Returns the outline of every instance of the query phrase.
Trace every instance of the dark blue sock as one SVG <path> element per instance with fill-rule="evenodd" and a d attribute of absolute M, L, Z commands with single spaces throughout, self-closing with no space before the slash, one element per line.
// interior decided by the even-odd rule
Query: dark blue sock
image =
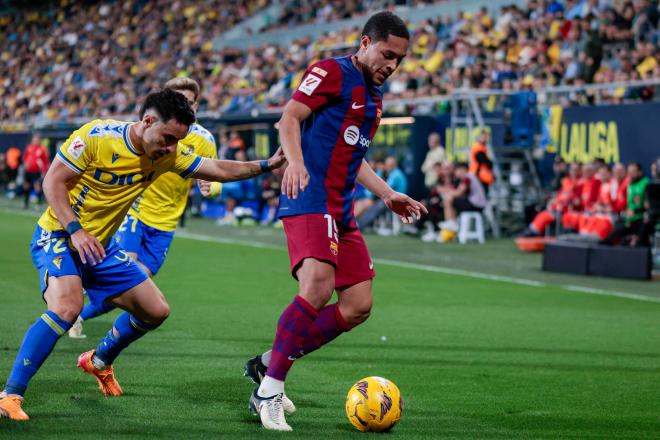
<path fill-rule="evenodd" d="M 107 365 L 111 365 L 123 349 L 144 335 L 149 331 L 158 327 L 160 323 L 156 325 L 146 323 L 131 315 L 127 311 L 118 316 L 113 325 L 113 327 L 99 345 L 96 350 L 95 355 Z M 118 336 L 115 336 L 113 330 L 117 330 Z"/>
<path fill-rule="evenodd" d="M 116 307 L 110 304 L 104 302 L 99 304 L 91 303 L 85 305 L 82 310 L 80 314 L 81 319 L 86 320 L 91 319 L 95 317 L 109 312 L 110 311 L 115 309 Z"/>
<path fill-rule="evenodd" d="M 9 394 L 17 394 L 23 396 L 26 390 L 29 381 L 36 373 L 45 360 L 51 352 L 59 338 L 71 328 L 72 324 L 62 319 L 55 313 L 51 311 L 47 311 L 30 327 L 26 333 L 18 353 L 10 375 L 5 386 L 5 391 Z"/>

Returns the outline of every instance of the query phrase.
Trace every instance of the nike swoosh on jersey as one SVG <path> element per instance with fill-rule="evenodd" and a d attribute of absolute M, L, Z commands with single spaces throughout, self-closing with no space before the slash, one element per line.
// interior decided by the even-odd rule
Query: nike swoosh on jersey
<path fill-rule="evenodd" d="M 362 105 L 357 105 L 357 103 L 355 102 L 353 103 L 352 104 L 352 109 L 356 110 L 361 108 L 365 106 L 364 104 Z"/>

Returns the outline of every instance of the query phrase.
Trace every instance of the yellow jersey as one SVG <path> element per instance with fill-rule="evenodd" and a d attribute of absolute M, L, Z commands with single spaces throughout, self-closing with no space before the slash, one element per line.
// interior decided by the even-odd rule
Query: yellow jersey
<path fill-rule="evenodd" d="M 204 160 L 179 144 L 175 153 L 166 155 L 154 161 L 136 151 L 129 139 L 128 132 L 131 123 L 112 120 L 95 120 L 74 131 L 57 152 L 57 158 L 79 175 L 67 183 L 70 204 L 84 229 L 95 237 L 105 246 L 121 224 L 132 203 L 139 194 L 161 175 L 170 171 L 176 172 L 185 178 L 197 171 Z M 48 207 L 37 222 L 44 230 L 53 231 L 64 229 L 58 220 L 52 208 Z"/>
<path fill-rule="evenodd" d="M 193 180 L 182 178 L 178 173 L 168 172 L 160 177 L 137 197 L 130 209 L 130 214 L 149 226 L 162 231 L 172 231 L 176 229 L 179 218 L 185 209 Z M 211 133 L 200 125 L 193 124 L 188 135 L 179 142 L 186 150 L 199 156 L 217 159 L 217 154 L 215 141 Z"/>

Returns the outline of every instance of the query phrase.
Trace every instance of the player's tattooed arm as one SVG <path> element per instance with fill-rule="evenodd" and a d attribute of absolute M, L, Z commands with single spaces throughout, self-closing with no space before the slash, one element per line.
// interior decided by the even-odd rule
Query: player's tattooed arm
<path fill-rule="evenodd" d="M 250 161 L 246 162 L 225 160 L 207 159 L 203 160 L 199 168 L 191 177 L 208 181 L 223 182 L 242 180 L 254 177 L 283 166 L 286 160 L 280 147 L 274 155 L 264 161 Z"/>
<path fill-rule="evenodd" d="M 420 218 L 422 213 L 428 213 L 427 208 L 421 203 L 413 199 L 405 194 L 394 191 L 383 179 L 376 174 L 367 162 L 363 159 L 357 179 L 360 184 L 383 200 L 387 207 L 399 216 L 404 224 L 412 223 Z"/>
<path fill-rule="evenodd" d="M 70 225 L 79 221 L 72 209 L 69 198 L 67 183 L 79 175 L 60 160 L 55 160 L 49 169 L 44 179 L 43 186 L 43 190 L 49 205 L 53 210 L 60 224 L 66 229 Z M 101 262 L 106 255 L 104 248 L 97 238 L 85 231 L 79 225 L 71 235 L 71 240 L 73 245 L 78 251 L 82 262 L 94 265 Z"/>
<path fill-rule="evenodd" d="M 309 182 L 309 174 L 304 164 L 301 143 L 301 123 L 311 115 L 312 111 L 307 105 L 294 100 L 290 100 L 285 107 L 283 114 L 279 122 L 279 128 L 280 138 L 284 152 L 288 162 L 288 165 L 284 173 L 282 181 L 282 192 L 288 197 L 295 200 L 300 192 L 304 191 Z"/>

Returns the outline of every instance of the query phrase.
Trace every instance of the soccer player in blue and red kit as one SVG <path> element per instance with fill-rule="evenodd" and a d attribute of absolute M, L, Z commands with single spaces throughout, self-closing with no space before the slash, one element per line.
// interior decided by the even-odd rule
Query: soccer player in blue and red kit
<path fill-rule="evenodd" d="M 396 69 L 406 54 L 409 42 L 409 34 L 402 20 L 391 12 L 380 12 L 369 18 L 362 32 L 359 49 L 355 55 L 319 61 L 308 68 L 299 87 L 286 106 L 279 126 L 281 143 L 289 164 L 284 173 L 279 212 L 287 238 L 292 276 L 299 281 L 299 292 L 279 317 L 273 349 L 248 361 L 244 373 L 260 384 L 250 398 L 250 407 L 255 414 L 259 414 L 264 428 L 273 430 L 291 431 L 283 415 L 296 409 L 284 393 L 284 380 L 295 359 L 308 354 L 365 321 L 369 315 L 372 303 L 372 278 L 376 275 L 366 246 L 353 216 L 353 194 L 356 181 L 381 198 L 389 208 L 401 217 L 404 223 L 409 223 L 426 211 L 422 204 L 403 194 L 395 192 L 373 171 L 364 158 L 378 127 L 382 111 L 382 92 L 379 87 Z M 338 297 L 337 303 L 326 305 L 336 289 Z"/>

